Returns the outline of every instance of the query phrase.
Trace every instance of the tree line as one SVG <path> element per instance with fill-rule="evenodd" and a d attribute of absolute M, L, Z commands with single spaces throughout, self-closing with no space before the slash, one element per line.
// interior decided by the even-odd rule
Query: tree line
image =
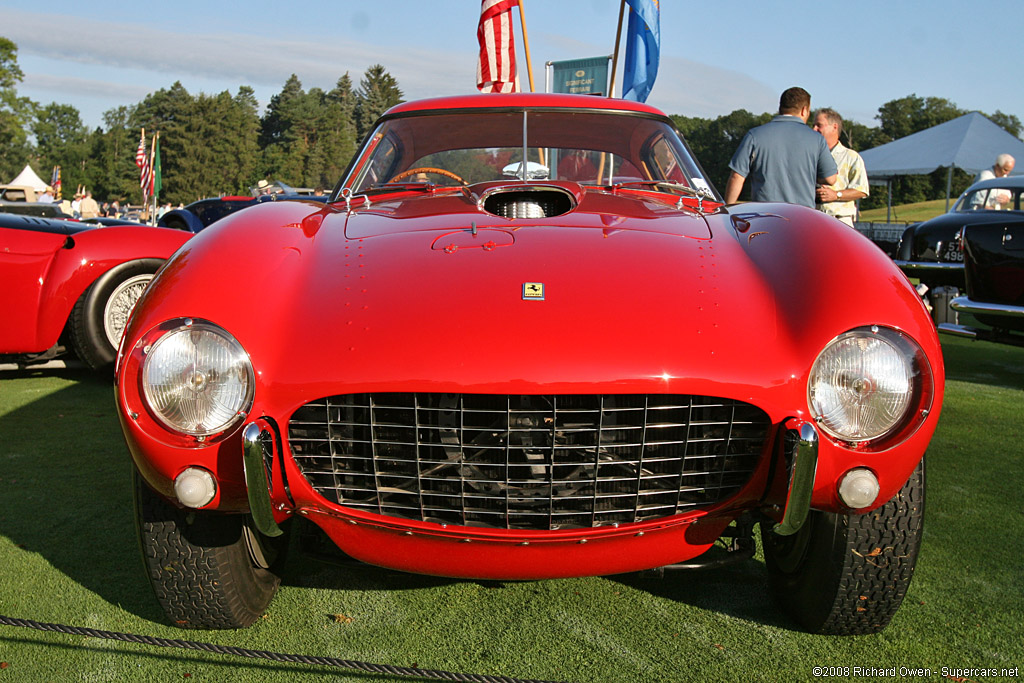
<path fill-rule="evenodd" d="M 844 119 L 841 143 L 858 152 L 881 145 L 959 117 L 971 111 L 959 107 L 948 99 L 936 97 L 921 97 L 914 94 L 883 103 L 876 116 L 878 126 L 873 127 Z M 723 189 L 729 174 L 728 162 L 748 129 L 769 122 L 774 113 L 753 114 L 745 110 L 738 110 L 712 120 L 674 115 L 670 116 L 717 188 Z M 940 169 L 930 174 L 901 176 L 893 179 L 893 205 L 945 198 L 948 170 Z M 1015 136 L 1020 137 L 1022 126 L 1018 116 L 998 111 L 983 115 Z M 952 191 L 954 198 L 973 182 L 974 176 L 959 169 L 954 169 Z M 888 197 L 882 188 L 875 188 L 869 197 L 860 201 L 861 209 L 885 206 Z"/>
<path fill-rule="evenodd" d="M 404 100 L 396 80 L 380 65 L 370 65 L 356 87 L 346 72 L 331 90 L 304 89 L 297 75 L 292 75 L 261 114 L 253 89 L 243 85 L 233 94 L 227 91 L 213 95 L 189 93 L 180 81 L 149 95 L 136 105 L 116 107 L 103 113 L 103 126 L 91 130 L 83 124 L 76 107 L 55 102 L 43 105 L 17 95 L 16 86 L 24 77 L 17 63 L 17 46 L 0 36 L 0 178 L 10 179 L 29 162 L 45 181 L 54 165 L 61 165 L 64 193 L 83 184 L 99 199 L 138 202 L 142 199 L 135 156 L 142 128 L 150 135 L 160 131 L 162 186 L 161 202 L 184 203 L 219 194 L 246 194 L 259 179 L 274 179 L 299 187 L 333 187 L 369 127 L 388 108 Z"/>
<path fill-rule="evenodd" d="M 103 126 L 91 130 L 82 124 L 79 112 L 72 105 L 53 103 L 42 105 L 17 95 L 16 86 L 24 77 L 17 63 L 17 45 L 0 35 L 0 178 L 14 177 L 29 161 L 45 180 L 54 165 L 61 165 L 65 189 L 85 185 L 99 198 L 138 202 L 141 197 L 134 157 L 141 129 L 160 131 L 163 189 L 161 200 L 182 203 L 220 194 L 243 194 L 262 177 L 301 187 L 334 186 L 363 137 L 381 112 L 403 100 L 397 81 L 380 64 L 369 66 L 356 88 L 346 72 L 329 92 L 315 87 L 305 91 L 297 75 L 292 75 L 260 115 L 253 89 L 247 86 L 213 95 L 189 93 L 179 82 L 151 94 L 136 105 L 118 107 L 103 113 Z M 877 127 L 844 120 L 843 144 L 860 152 L 968 113 L 946 98 L 911 95 L 882 104 L 876 116 Z M 714 185 L 725 187 L 729 160 L 746 131 L 771 119 L 772 113 L 756 115 L 741 109 L 713 119 L 671 115 Z M 893 184 L 894 205 L 945 197 L 947 172 L 941 169 L 929 175 L 898 177 Z M 1019 138 L 1022 124 L 1017 116 L 997 111 L 986 116 Z M 956 168 L 953 179 L 954 195 L 964 190 L 974 177 Z M 862 209 L 885 205 L 886 193 L 877 191 L 861 202 Z"/>

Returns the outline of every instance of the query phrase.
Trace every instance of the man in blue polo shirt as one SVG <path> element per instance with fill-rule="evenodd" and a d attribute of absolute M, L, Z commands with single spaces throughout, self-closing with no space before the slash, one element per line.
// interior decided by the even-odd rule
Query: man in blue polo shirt
<path fill-rule="evenodd" d="M 747 132 L 729 163 L 731 171 L 725 194 L 726 204 L 737 203 L 746 178 L 750 179 L 753 201 L 793 203 L 815 208 L 817 183 L 832 184 L 836 182 L 838 171 L 824 138 L 806 125 L 810 112 L 810 95 L 802 88 L 795 87 L 785 90 L 780 99 L 779 114 L 770 121 Z"/>

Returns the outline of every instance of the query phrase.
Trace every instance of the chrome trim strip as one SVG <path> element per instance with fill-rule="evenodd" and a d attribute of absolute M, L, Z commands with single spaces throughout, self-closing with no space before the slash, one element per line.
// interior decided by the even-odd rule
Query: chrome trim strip
<path fill-rule="evenodd" d="M 280 536 L 283 532 L 274 519 L 267 477 L 263 457 L 263 445 L 260 439 L 261 429 L 254 423 L 249 423 L 242 431 L 243 447 L 243 465 L 251 516 L 258 530 L 265 536 L 273 537 Z"/>
<path fill-rule="evenodd" d="M 972 339 L 978 339 L 978 329 L 968 327 L 961 325 L 949 323 L 942 323 L 937 326 L 939 333 L 948 335 Z"/>
<path fill-rule="evenodd" d="M 792 451 L 792 462 L 787 499 L 782 521 L 774 526 L 773 531 L 780 535 L 787 536 L 796 533 L 801 527 L 809 514 L 817 464 L 819 436 L 813 424 L 801 421 L 796 430 L 798 440 Z"/>
<path fill-rule="evenodd" d="M 951 271 L 955 270 L 960 271 L 964 270 L 964 264 L 959 262 L 954 263 L 950 262 L 924 262 L 914 261 L 894 260 L 895 264 L 902 269 L 914 271 Z"/>
<path fill-rule="evenodd" d="M 993 314 L 1007 317 L 1018 318 L 1024 318 L 1024 307 L 1003 304 L 982 302 L 975 301 L 966 296 L 961 296 L 953 299 L 950 304 L 953 309 L 962 312 L 966 312 L 974 314 Z"/>

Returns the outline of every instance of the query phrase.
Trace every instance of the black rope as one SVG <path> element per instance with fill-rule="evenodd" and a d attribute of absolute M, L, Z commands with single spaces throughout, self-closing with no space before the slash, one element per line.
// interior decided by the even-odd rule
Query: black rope
<path fill-rule="evenodd" d="M 193 641 L 146 636 L 13 618 L 0 615 L 0 625 L 11 626 L 148 645 L 163 647 L 178 648 L 281 662 L 337 667 L 395 676 L 474 683 L 553 683 L 548 681 L 497 676 L 455 673 L 447 671 L 385 665 L 327 657 L 280 653 Z"/>

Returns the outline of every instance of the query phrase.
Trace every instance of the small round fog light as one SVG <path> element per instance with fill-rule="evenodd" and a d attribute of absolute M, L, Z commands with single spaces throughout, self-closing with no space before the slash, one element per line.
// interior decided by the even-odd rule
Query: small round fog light
<path fill-rule="evenodd" d="M 876 476 L 869 469 L 859 468 L 848 471 L 841 479 L 838 490 L 839 496 L 844 504 L 853 509 L 860 509 L 865 508 L 873 504 L 878 496 L 880 489 Z"/>
<path fill-rule="evenodd" d="M 216 483 L 211 473 L 203 469 L 193 467 L 185 470 L 175 479 L 174 487 L 177 498 L 183 505 L 193 508 L 201 508 L 212 501 L 217 491 Z"/>

